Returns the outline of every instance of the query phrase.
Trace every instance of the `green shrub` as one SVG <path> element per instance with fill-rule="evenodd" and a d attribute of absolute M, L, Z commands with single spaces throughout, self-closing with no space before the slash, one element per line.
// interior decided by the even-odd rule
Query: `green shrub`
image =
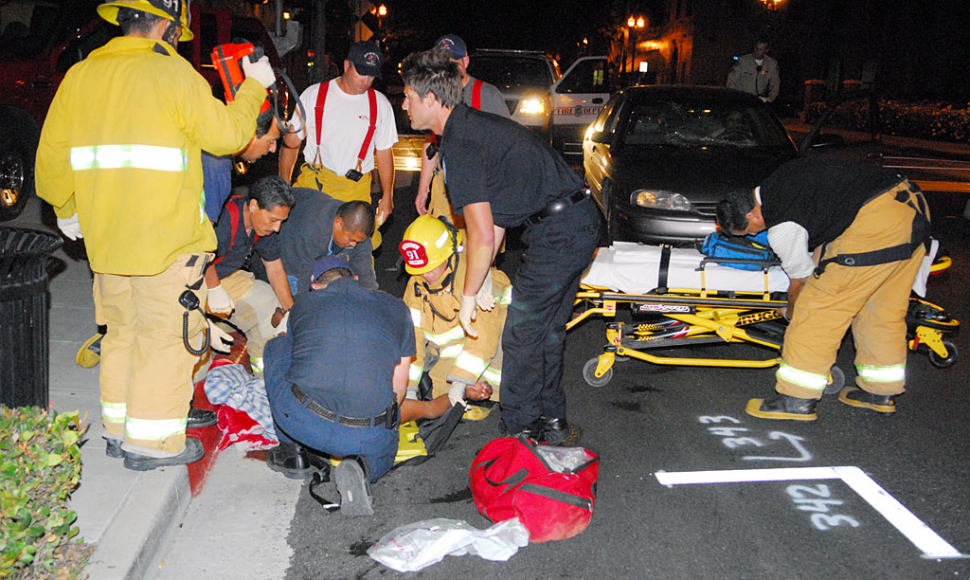
<path fill-rule="evenodd" d="M 76 513 L 66 508 L 70 495 L 78 485 L 81 468 L 79 441 L 82 431 L 77 412 L 59 414 L 36 407 L 8 408 L 0 405 L 0 451 L 2 458 L 0 465 L 0 578 L 71 577 L 63 575 L 66 568 L 75 568 L 79 573 L 84 562 L 77 562 L 76 551 L 81 541 L 75 523 Z"/>
<path fill-rule="evenodd" d="M 879 112 L 883 134 L 896 136 L 966 144 L 970 142 L 970 108 L 957 108 L 951 105 L 936 103 L 903 103 L 889 100 L 879 102 Z M 836 109 L 826 123 L 826 127 L 863 131 L 868 130 L 868 100 L 860 99 L 847 102 Z M 826 109 L 827 103 L 813 103 L 806 108 L 805 113 L 806 122 L 813 124 Z"/>

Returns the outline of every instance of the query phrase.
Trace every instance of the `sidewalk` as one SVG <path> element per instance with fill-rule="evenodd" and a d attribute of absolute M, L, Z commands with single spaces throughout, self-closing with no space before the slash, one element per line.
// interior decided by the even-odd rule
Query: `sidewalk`
<path fill-rule="evenodd" d="M 50 396 L 53 407 L 60 412 L 77 410 L 90 426 L 82 450 L 81 484 L 71 497 L 71 508 L 78 513 L 77 524 L 84 542 L 97 545 L 86 570 L 92 580 L 141 579 L 155 566 L 175 528 L 187 512 L 191 498 L 188 470 L 183 466 L 136 472 L 125 469 L 120 460 L 106 457 L 100 418 L 98 368 L 86 369 L 75 364 L 75 355 L 81 344 L 95 332 L 91 273 L 86 260 L 72 259 L 63 247 L 54 254 L 50 270 Z M 15 220 L 0 225 L 58 232 L 43 223 L 43 202 L 31 197 L 23 213 Z M 78 247 L 68 247 L 74 256 L 82 250 Z"/>

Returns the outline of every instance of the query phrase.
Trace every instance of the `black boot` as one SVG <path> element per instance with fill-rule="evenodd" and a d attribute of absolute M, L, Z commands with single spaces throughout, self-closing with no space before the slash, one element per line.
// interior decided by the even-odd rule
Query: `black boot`
<path fill-rule="evenodd" d="M 530 424 L 517 429 L 511 429 L 507 427 L 504 419 L 500 423 L 502 432 L 505 436 L 516 437 L 523 435 L 533 440 L 538 442 L 542 435 L 542 422 L 538 419 L 534 421 Z"/>
<path fill-rule="evenodd" d="M 745 410 L 748 414 L 759 418 L 781 420 L 813 421 L 817 420 L 817 399 L 803 399 L 777 393 L 764 399 L 753 399 L 749 400 Z"/>
<path fill-rule="evenodd" d="M 215 412 L 211 410 L 194 408 L 196 407 L 190 405 L 190 409 L 187 418 L 187 428 L 201 428 L 216 425 L 218 420 Z"/>
<path fill-rule="evenodd" d="M 859 408 L 869 409 L 885 415 L 890 415 L 896 412 L 896 408 L 894 396 L 890 395 L 876 395 L 855 387 L 844 387 L 839 395 L 839 400 L 847 405 Z"/>
<path fill-rule="evenodd" d="M 573 424 L 569 424 L 565 418 L 546 418 L 542 420 L 542 426 L 541 441 L 550 445 L 563 446 L 575 446 L 579 441 L 583 431 L 577 426 Z"/>
<path fill-rule="evenodd" d="M 310 462 L 306 449 L 301 445 L 294 443 L 280 443 L 278 446 L 268 451 L 266 462 L 268 467 L 272 470 L 278 472 L 291 479 L 304 479 L 310 477 L 315 471 Z"/>

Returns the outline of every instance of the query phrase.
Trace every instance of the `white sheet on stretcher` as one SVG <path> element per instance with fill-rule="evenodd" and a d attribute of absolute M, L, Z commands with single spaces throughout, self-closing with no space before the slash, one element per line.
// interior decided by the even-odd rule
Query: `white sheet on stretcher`
<path fill-rule="evenodd" d="M 661 247 L 644 245 L 628 242 L 617 242 L 608 248 L 598 248 L 593 261 L 582 277 L 583 284 L 608 288 L 615 291 L 631 294 L 642 294 L 657 288 Z M 705 284 L 702 285 L 700 263 L 705 257 L 695 249 L 672 248 L 666 287 L 730 291 L 759 292 L 765 291 L 763 271 L 750 271 L 709 263 L 705 267 Z M 913 289 L 919 296 L 924 297 L 930 268 L 938 251 L 939 242 L 934 239 L 914 280 Z M 776 266 L 768 270 L 769 292 L 787 292 L 789 279 L 780 267 Z"/>
<path fill-rule="evenodd" d="M 615 291 L 631 294 L 642 294 L 657 288 L 661 250 L 661 246 L 651 246 L 628 242 L 617 242 L 608 248 L 598 248 L 594 259 L 582 278 L 584 284 L 608 288 Z M 703 285 L 702 273 L 698 268 L 705 257 L 695 249 L 672 248 L 666 287 L 728 291 L 765 292 L 765 280 L 763 271 L 749 271 L 708 263 L 705 267 Z M 770 291 L 787 292 L 789 279 L 779 266 L 769 268 L 768 281 Z"/>

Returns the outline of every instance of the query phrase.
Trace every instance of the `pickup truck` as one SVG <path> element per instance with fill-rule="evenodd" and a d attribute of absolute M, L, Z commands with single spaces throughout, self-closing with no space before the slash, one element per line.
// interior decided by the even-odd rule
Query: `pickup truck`
<path fill-rule="evenodd" d="M 94 50 L 120 34 L 119 28 L 97 17 L 96 8 L 103 0 L 0 0 L 0 94 L 0 221 L 7 221 L 18 216 L 34 190 L 34 161 L 41 127 L 54 95 L 67 70 Z M 229 10 L 204 8 L 193 2 L 190 9 L 190 25 L 195 37 L 194 41 L 179 43 L 179 52 L 213 85 L 213 94 L 221 97 L 223 92 L 219 76 L 211 62 L 211 51 L 215 46 L 240 38 L 262 43 L 273 67 L 281 67 L 277 52 L 262 22 L 257 19 L 235 17 Z"/>

